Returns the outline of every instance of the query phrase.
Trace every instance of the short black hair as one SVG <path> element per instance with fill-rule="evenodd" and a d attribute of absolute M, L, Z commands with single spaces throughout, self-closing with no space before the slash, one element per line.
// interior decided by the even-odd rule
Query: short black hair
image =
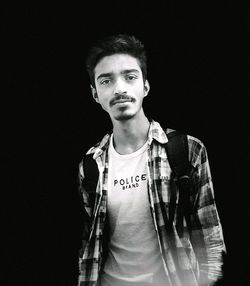
<path fill-rule="evenodd" d="M 134 57 L 138 60 L 139 65 L 141 69 L 144 81 L 147 79 L 147 58 L 145 49 L 143 43 L 133 35 L 121 34 L 114 35 L 108 36 L 98 41 L 89 51 L 86 60 L 86 68 L 90 78 L 91 84 L 95 86 L 94 74 L 94 70 L 99 61 L 105 56 L 109 56 L 115 54 L 126 54 L 130 55 Z"/>

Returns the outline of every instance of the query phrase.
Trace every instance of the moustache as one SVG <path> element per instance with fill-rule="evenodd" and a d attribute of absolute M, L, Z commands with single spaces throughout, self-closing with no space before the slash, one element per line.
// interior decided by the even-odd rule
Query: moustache
<path fill-rule="evenodd" d="M 110 101 L 110 106 L 114 105 L 119 102 L 122 101 L 128 101 L 133 102 L 136 100 L 132 97 L 127 95 L 118 95 Z"/>

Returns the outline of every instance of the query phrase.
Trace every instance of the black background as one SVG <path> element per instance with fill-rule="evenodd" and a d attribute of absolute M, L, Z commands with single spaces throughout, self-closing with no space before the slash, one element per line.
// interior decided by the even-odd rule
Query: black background
<path fill-rule="evenodd" d="M 100 3 L 92 1 L 84 4 L 21 4 L 3 6 L 1 23 L 3 87 L 1 98 L 1 176 L 1 258 L 2 262 L 0 284 L 25 286 L 34 285 L 76 285 L 78 266 L 77 254 L 81 243 L 81 211 L 77 189 L 77 167 L 83 153 L 103 136 L 111 127 L 109 118 L 93 100 L 90 93 L 89 82 L 84 66 L 86 52 L 93 41 L 105 35 L 121 32 L 133 33 L 144 42 L 148 56 L 148 78 L 151 85 L 150 93 L 143 104 L 147 115 L 169 127 L 182 130 L 201 139 L 207 147 L 214 183 L 217 206 L 223 227 L 228 254 L 224 266 L 225 276 L 217 285 L 229 285 L 234 281 L 239 285 L 248 285 L 249 254 L 245 204 L 249 187 L 244 187 L 249 175 L 245 166 L 249 163 L 249 147 L 248 107 L 246 101 L 246 72 L 245 36 L 246 26 L 244 8 L 231 1 L 199 1 L 182 3 L 175 1 L 153 1 L 150 5 L 143 1 L 132 1 L 124 2 L 112 1 Z"/>

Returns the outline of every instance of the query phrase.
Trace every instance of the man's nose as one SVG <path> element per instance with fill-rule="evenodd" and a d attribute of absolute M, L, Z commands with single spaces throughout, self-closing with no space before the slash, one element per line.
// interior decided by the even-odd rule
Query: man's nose
<path fill-rule="evenodd" d="M 117 79 L 115 83 L 114 90 L 114 94 L 117 95 L 122 94 L 126 94 L 127 92 L 126 86 L 125 82 L 121 79 Z"/>

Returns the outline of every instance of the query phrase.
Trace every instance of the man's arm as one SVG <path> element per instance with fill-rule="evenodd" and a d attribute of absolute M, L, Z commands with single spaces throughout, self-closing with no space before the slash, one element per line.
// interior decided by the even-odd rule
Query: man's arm
<path fill-rule="evenodd" d="M 195 205 L 195 212 L 194 216 L 195 226 L 192 232 L 192 241 L 195 247 L 195 251 L 200 265 L 200 285 L 212 285 L 222 277 L 223 253 L 226 252 L 221 224 L 216 206 L 213 186 L 207 152 L 205 147 L 200 141 L 199 151 L 196 155 L 196 165 L 198 168 L 198 177 L 197 184 L 198 190 Z"/>
<path fill-rule="evenodd" d="M 78 181 L 78 189 L 80 197 L 82 207 L 84 224 L 83 223 L 82 230 L 82 247 L 80 251 L 79 252 L 80 257 L 81 257 L 83 253 L 90 234 L 90 218 L 91 220 L 92 207 L 90 201 L 89 195 L 87 191 L 84 186 L 85 182 L 84 183 L 85 177 L 83 167 L 83 161 L 79 164 Z"/>

